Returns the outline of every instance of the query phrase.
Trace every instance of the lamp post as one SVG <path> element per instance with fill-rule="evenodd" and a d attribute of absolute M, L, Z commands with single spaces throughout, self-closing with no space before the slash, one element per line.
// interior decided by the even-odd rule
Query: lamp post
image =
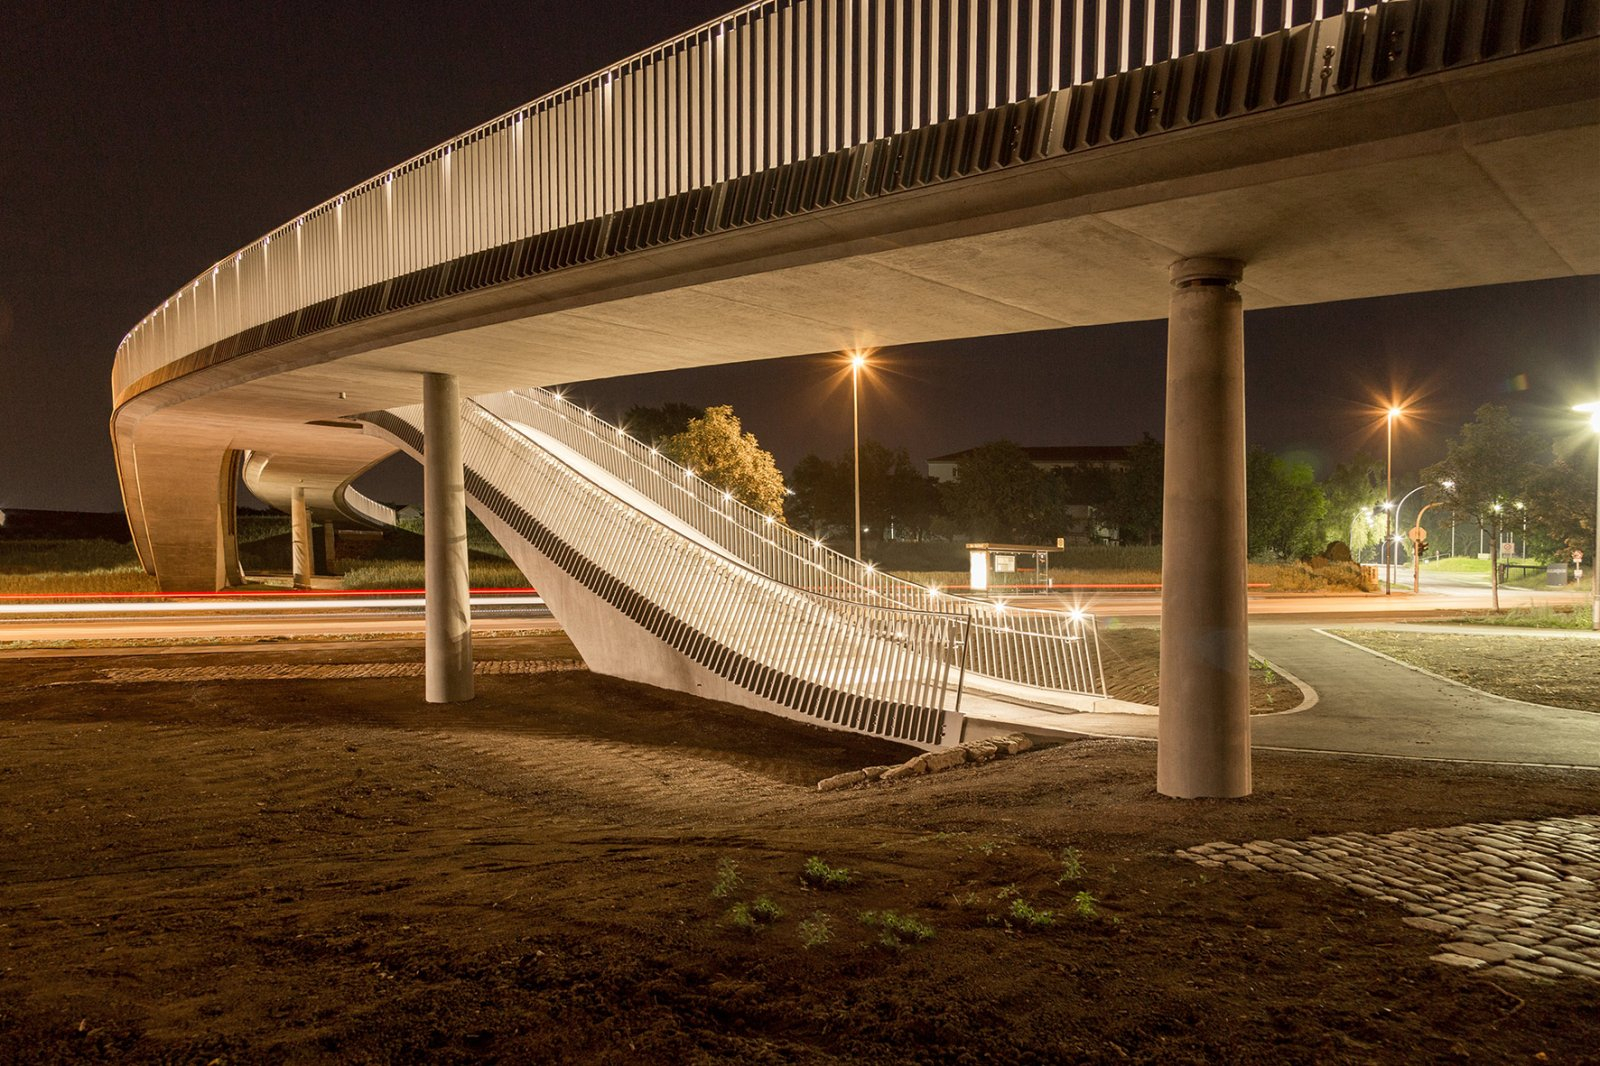
<path fill-rule="evenodd" d="M 1456 553 L 1456 516 L 1452 505 L 1451 512 L 1451 550 L 1450 557 L 1453 559 Z M 1448 491 L 1453 491 L 1456 483 L 1452 480 L 1446 479 L 1439 484 Z"/>
<path fill-rule="evenodd" d="M 1594 597 L 1592 608 L 1592 627 L 1596 630 L 1600 630 L 1600 557 L 1591 561 L 1591 568 Z M 1600 434 L 1600 401 L 1576 405 L 1573 410 L 1590 413 L 1590 427 Z M 1600 556 L 1600 481 L 1597 481 L 1596 516 L 1595 528 L 1597 536 L 1595 556 Z M 1597 479 L 1600 479 L 1600 440 L 1597 440 Z"/>
<path fill-rule="evenodd" d="M 1400 517 L 1405 502 L 1413 495 L 1427 486 L 1419 485 L 1405 494 L 1394 508 L 1392 514 L 1392 522 L 1394 527 L 1401 526 Z M 1406 539 L 1400 532 L 1396 531 L 1392 537 L 1391 552 L 1397 556 L 1399 545 Z M 1392 571 L 1393 561 L 1391 558 L 1390 573 L 1392 580 Z M 1412 550 L 1415 557 L 1416 550 L 1415 541 Z"/>
<path fill-rule="evenodd" d="M 1522 513 L 1522 545 L 1520 553 L 1514 549 L 1513 553 L 1514 557 L 1527 558 L 1527 552 L 1526 536 L 1527 528 L 1527 516 L 1525 504 L 1521 501 L 1518 501 L 1513 504 L 1517 510 Z"/>
<path fill-rule="evenodd" d="M 1403 412 L 1403 407 L 1392 406 L 1387 410 L 1386 429 L 1386 501 L 1392 500 L 1392 481 L 1393 431 L 1395 422 Z M 1393 536 L 1397 509 L 1389 509 L 1385 542 L 1385 558 L 1386 568 L 1385 595 L 1392 594 L 1394 560 Z"/>
<path fill-rule="evenodd" d="M 862 556 L 861 539 L 862 530 L 860 484 L 859 443 L 859 387 L 860 373 L 866 362 L 865 353 L 855 352 L 850 357 L 852 377 L 853 439 L 854 501 L 854 538 L 855 558 L 859 562 Z"/>

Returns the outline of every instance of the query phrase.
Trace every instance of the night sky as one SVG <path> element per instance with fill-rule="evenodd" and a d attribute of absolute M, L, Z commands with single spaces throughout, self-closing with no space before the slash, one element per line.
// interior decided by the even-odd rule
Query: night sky
<path fill-rule="evenodd" d="M 441 140 L 726 10 L 726 0 L 544 2 L 443 4 L 100 5 L 12 0 L 0 39 L 0 507 L 112 510 L 120 507 L 107 431 L 110 366 L 120 337 L 164 298 L 212 263 L 311 206 Z M 1381 423 L 1370 407 L 1393 396 L 1415 399 L 1418 414 L 1397 440 L 1396 469 L 1411 471 L 1441 456 L 1445 439 L 1483 402 L 1502 401 L 1552 434 L 1576 424 L 1567 408 L 1600 390 L 1600 278 L 1592 277 L 1247 314 L 1249 442 L 1311 458 L 1322 471 L 1364 446 L 1381 451 Z M 924 458 L 1004 436 L 1025 444 L 1122 444 L 1161 430 L 1164 326 L 1155 322 L 923 345 L 883 351 L 863 397 L 863 433 Z M 841 455 L 849 441 L 848 388 L 835 358 L 820 355 L 585 384 L 576 391 L 610 416 L 635 402 L 730 403 L 787 469 L 809 450 Z M 397 461 L 363 486 L 388 499 L 406 496 L 418 480 Z"/>

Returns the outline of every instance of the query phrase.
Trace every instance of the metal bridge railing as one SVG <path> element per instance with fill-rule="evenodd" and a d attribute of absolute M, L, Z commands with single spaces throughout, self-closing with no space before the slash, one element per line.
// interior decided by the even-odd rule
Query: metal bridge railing
<path fill-rule="evenodd" d="M 969 674 L 1036 688 L 1096 695 L 1105 695 L 1095 619 L 1085 612 L 1036 610 L 1000 602 L 956 596 L 894 577 L 841 553 L 738 501 L 734 496 L 616 427 L 549 390 L 527 389 L 478 399 L 484 408 L 514 427 L 521 425 L 565 447 L 674 518 L 744 566 L 791 589 L 862 604 L 970 617 L 973 623 L 967 663 Z"/>
<path fill-rule="evenodd" d="M 148 315 L 121 341 L 113 374 L 114 395 L 168 363 L 295 312 L 445 262 L 696 190 L 1194 52 L 1367 7 L 1376 0 L 761 0 L 576 81 L 421 154 L 334 197 L 212 266 Z"/>
<path fill-rule="evenodd" d="M 944 711 L 956 709 L 968 623 L 966 617 L 849 601 L 787 587 L 714 552 L 647 515 L 587 478 L 483 408 L 467 400 L 462 406 L 464 461 L 468 471 L 468 491 L 547 557 L 697 663 L 759 695 L 815 717 L 886 736 L 932 743 L 940 740 Z M 388 412 L 421 436 L 421 408 Z"/>

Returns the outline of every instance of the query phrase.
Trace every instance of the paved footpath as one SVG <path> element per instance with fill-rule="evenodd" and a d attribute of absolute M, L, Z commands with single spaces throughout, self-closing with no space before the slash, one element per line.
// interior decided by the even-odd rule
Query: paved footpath
<path fill-rule="evenodd" d="M 1417 758 L 1600 767 L 1600 713 L 1537 706 L 1482 693 L 1424 674 L 1336 639 L 1311 626 L 1266 624 L 1251 626 L 1250 650 L 1311 687 L 1317 699 L 1311 708 L 1291 713 L 1254 716 L 1251 741 L 1259 747 Z M 1049 732 L 1154 739 L 1157 717 L 1113 714 L 1057 714 L 1020 708 L 1008 718 L 1009 727 Z"/>
<path fill-rule="evenodd" d="M 1600 816 L 1574 817 L 1410 830 L 1380 835 L 1357 833 L 1307 839 L 1204 844 L 1177 852 L 1178 856 L 1209 867 L 1284 874 L 1335 883 L 1365 896 L 1400 905 L 1411 914 L 1404 922 L 1437 934 L 1445 941 L 1433 960 L 1499 977 L 1526 978 L 1578 977 L 1600 980 Z"/>

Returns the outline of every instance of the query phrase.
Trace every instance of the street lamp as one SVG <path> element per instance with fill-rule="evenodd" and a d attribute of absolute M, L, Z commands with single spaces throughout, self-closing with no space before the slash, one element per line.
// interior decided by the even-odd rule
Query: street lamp
<path fill-rule="evenodd" d="M 1452 559 L 1456 556 L 1456 516 L 1452 506 L 1451 513 L 1451 551 L 1450 555 Z M 1442 487 L 1448 491 L 1453 491 L 1455 484 L 1454 480 L 1446 479 L 1440 483 Z"/>
<path fill-rule="evenodd" d="M 1596 630 L 1600 630 L 1600 557 L 1590 562 L 1594 592 L 1594 601 L 1592 605 L 1592 627 Z M 1600 401 L 1575 405 L 1574 411 L 1590 413 L 1590 426 L 1596 433 L 1600 433 Z M 1595 528 L 1597 536 L 1595 555 L 1600 556 L 1600 483 L 1597 483 L 1596 516 Z M 1600 441 L 1597 441 L 1597 478 L 1600 478 Z"/>
<path fill-rule="evenodd" d="M 1386 501 L 1392 500 L 1392 478 L 1393 432 L 1395 422 L 1403 413 L 1403 408 L 1399 406 L 1392 406 L 1387 410 L 1386 429 Z M 1390 509 L 1388 513 L 1388 525 L 1385 541 L 1385 552 L 1386 572 L 1385 595 L 1392 594 L 1394 556 L 1393 540 L 1396 510 Z"/>
<path fill-rule="evenodd" d="M 866 354 L 858 351 L 851 354 L 849 359 L 852 377 L 853 439 L 854 497 L 854 535 L 855 557 L 859 563 L 862 556 L 861 539 L 862 529 L 860 493 L 859 434 L 859 386 L 860 374 L 867 361 Z"/>
<path fill-rule="evenodd" d="M 1522 501 L 1518 501 L 1513 504 L 1517 510 L 1522 513 L 1522 548 L 1520 554 L 1514 549 L 1513 553 L 1514 557 L 1527 558 L 1527 553 L 1526 535 L 1527 529 L 1527 517 L 1525 505 Z"/>

